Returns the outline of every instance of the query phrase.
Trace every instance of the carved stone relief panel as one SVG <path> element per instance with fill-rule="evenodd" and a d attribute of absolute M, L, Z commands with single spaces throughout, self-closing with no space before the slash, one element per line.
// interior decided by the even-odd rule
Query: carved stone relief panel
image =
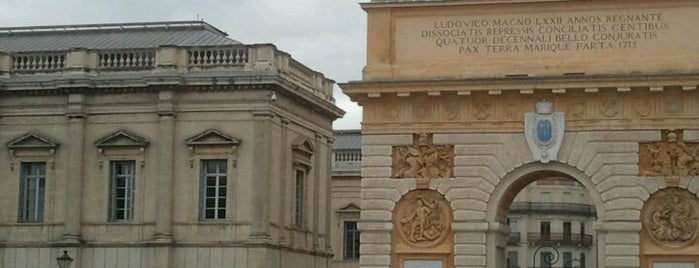
<path fill-rule="evenodd" d="M 462 105 L 460 105 L 460 102 L 456 99 L 452 99 L 444 101 L 443 106 L 443 112 L 444 118 L 448 121 L 454 121 L 460 119 L 461 115 L 461 109 Z"/>
<path fill-rule="evenodd" d="M 422 178 L 426 179 L 435 178 L 448 178 L 453 177 L 454 149 L 454 145 L 437 145 L 433 144 L 433 135 L 428 133 L 422 133 L 413 135 L 413 144 L 406 146 L 394 146 L 392 153 L 392 178 Z"/>
<path fill-rule="evenodd" d="M 396 205 L 394 212 L 394 227 L 396 232 L 400 238 L 402 244 L 406 244 L 412 247 L 424 248 L 428 248 L 436 246 L 443 242 L 446 237 L 450 235 L 451 217 L 451 209 L 446 199 L 439 193 L 433 190 L 414 190 L 405 195 Z"/>
<path fill-rule="evenodd" d="M 686 190 L 678 188 L 668 188 L 655 193 L 646 203 L 643 211 L 642 222 L 645 230 L 651 239 L 657 244 L 661 246 L 677 248 L 686 246 L 693 243 L 696 237 L 698 223 L 699 209 L 699 202 L 696 197 Z"/>
<path fill-rule="evenodd" d="M 662 133 L 662 140 L 657 142 L 640 143 L 639 154 L 639 167 L 640 175 L 647 176 L 694 176 L 699 175 L 699 143 L 689 143 L 683 141 L 683 134 L 682 130 L 664 130 Z"/>

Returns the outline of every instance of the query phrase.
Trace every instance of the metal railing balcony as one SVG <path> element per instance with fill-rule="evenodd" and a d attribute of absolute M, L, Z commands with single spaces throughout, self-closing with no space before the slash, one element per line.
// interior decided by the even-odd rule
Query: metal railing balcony
<path fill-rule="evenodd" d="M 566 214 L 570 214 L 586 216 L 596 216 L 596 211 L 595 206 L 585 204 L 575 203 L 549 202 L 512 202 L 509 208 L 509 213 L 544 213 L 549 214 L 553 213 Z"/>
<path fill-rule="evenodd" d="M 508 245 L 516 245 L 520 243 L 521 239 L 521 233 L 519 232 L 511 232 L 508 239 Z"/>
<path fill-rule="evenodd" d="M 593 236 L 588 234 L 574 234 L 556 233 L 544 234 L 532 232 L 527 233 L 527 243 L 534 245 L 554 245 L 579 246 L 588 247 L 592 245 L 593 240 Z"/>

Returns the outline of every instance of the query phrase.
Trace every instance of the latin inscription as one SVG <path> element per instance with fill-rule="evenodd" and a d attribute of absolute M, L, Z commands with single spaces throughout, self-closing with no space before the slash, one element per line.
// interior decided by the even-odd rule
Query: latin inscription
<path fill-rule="evenodd" d="M 670 25 L 662 12 L 646 12 L 648 13 L 590 14 L 579 13 L 567 15 L 543 16 L 539 15 L 512 17 L 480 18 L 468 17 L 455 17 L 447 19 L 439 19 L 432 21 L 431 25 L 420 30 L 417 37 L 428 40 L 437 48 L 451 50 L 459 54 L 528 53 L 556 53 L 568 51 L 585 51 L 628 50 L 640 47 L 648 40 L 660 39 L 662 33 L 670 29 Z"/>

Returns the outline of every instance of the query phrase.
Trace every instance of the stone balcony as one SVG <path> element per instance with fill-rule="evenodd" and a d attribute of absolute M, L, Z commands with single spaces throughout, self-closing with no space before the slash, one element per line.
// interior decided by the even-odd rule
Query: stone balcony
<path fill-rule="evenodd" d="M 332 91 L 334 81 L 327 78 L 321 73 L 314 71 L 295 60 L 287 53 L 277 50 L 275 46 L 270 44 L 256 44 L 254 45 L 235 45 L 200 47 L 187 47 L 165 46 L 149 49 L 93 50 L 77 48 L 66 51 L 6 53 L 0 51 L 0 90 L 34 90 L 67 87 L 104 87 L 166 85 L 223 85 L 247 83 L 255 83 L 251 80 L 277 80 L 277 76 L 291 83 L 288 88 L 303 90 L 327 101 L 333 102 Z"/>

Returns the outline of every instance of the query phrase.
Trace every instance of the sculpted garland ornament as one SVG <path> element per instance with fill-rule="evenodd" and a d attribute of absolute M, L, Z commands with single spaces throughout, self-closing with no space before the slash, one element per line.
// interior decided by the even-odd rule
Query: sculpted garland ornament
<path fill-rule="evenodd" d="M 440 243 L 445 238 L 451 223 L 450 217 L 451 213 L 447 203 L 443 196 L 432 190 L 417 190 L 407 194 L 397 205 L 395 210 L 396 212 L 394 223 L 397 231 L 405 241 L 414 246 L 419 247 L 431 247 Z"/>

